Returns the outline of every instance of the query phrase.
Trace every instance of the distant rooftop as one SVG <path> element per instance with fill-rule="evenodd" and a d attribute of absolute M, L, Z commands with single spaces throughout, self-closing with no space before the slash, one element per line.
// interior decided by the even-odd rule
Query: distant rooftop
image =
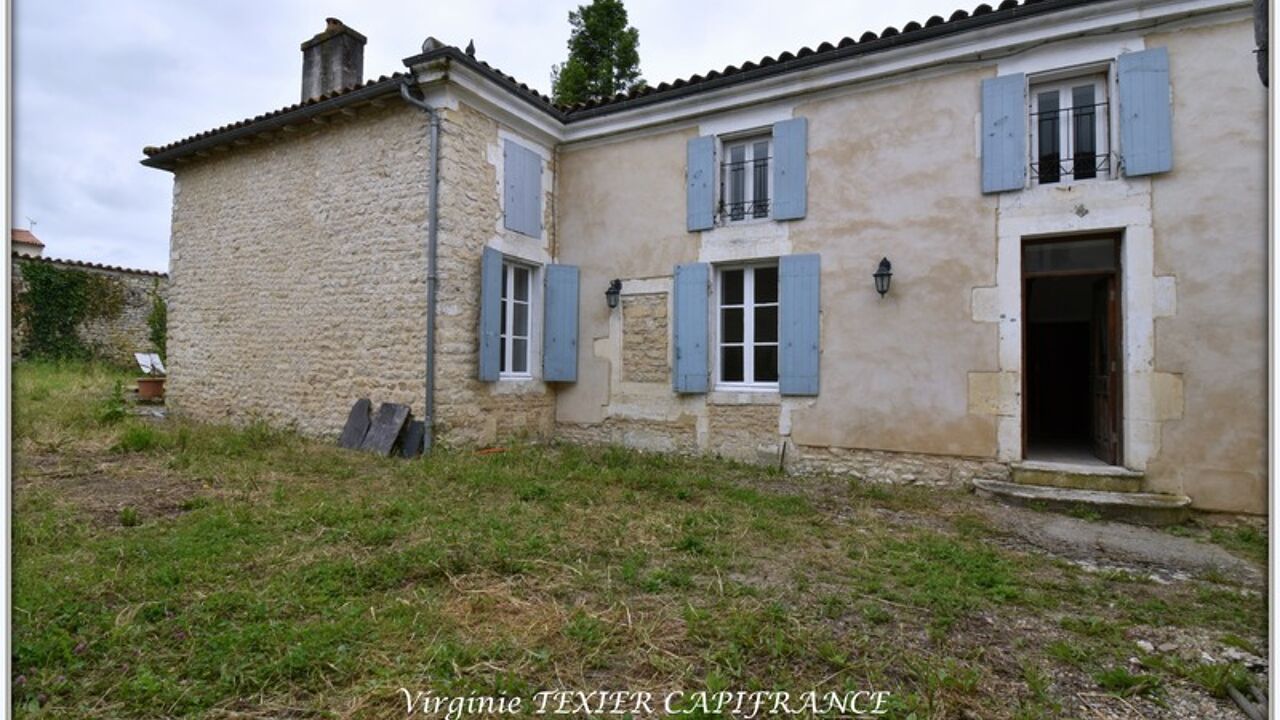
<path fill-rule="evenodd" d="M 42 248 L 46 245 L 28 229 L 13 228 L 11 231 L 11 241 L 15 244 L 20 243 L 37 246 Z"/>

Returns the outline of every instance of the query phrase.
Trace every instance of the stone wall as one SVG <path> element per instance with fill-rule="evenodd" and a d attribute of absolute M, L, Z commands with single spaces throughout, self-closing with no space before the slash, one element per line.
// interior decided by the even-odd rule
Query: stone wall
<path fill-rule="evenodd" d="M 466 105 L 442 111 L 438 310 L 436 401 L 436 442 L 448 445 L 490 445 L 509 438 L 543 438 L 552 434 L 554 426 L 554 390 L 536 378 L 541 364 L 536 355 L 531 363 L 535 376 L 533 380 L 505 380 L 484 383 L 478 380 L 478 326 L 480 299 L 480 266 L 483 249 L 489 246 L 537 266 L 550 262 L 554 234 L 550 182 L 546 182 L 544 233 L 542 238 L 528 238 L 503 228 L 499 188 L 501 153 L 500 125 Z M 545 175 L 549 178 L 555 170 L 552 162 Z M 527 147 L 534 143 L 518 138 Z"/>
<path fill-rule="evenodd" d="M 793 445 L 787 448 L 786 466 L 789 471 L 800 473 L 826 473 L 839 475 L 866 482 L 966 487 L 975 479 L 1009 481 L 1009 465 L 987 459 L 915 453 L 904 453 L 846 448 Z"/>
<path fill-rule="evenodd" d="M 122 289 L 123 301 L 119 314 L 109 317 L 90 319 L 81 324 L 78 335 L 88 348 L 97 356 L 110 362 L 133 366 L 134 362 L 133 353 L 153 351 L 148 320 L 155 294 L 163 298 L 168 296 L 168 275 L 161 273 L 74 261 L 31 257 L 13 253 L 11 257 L 11 289 L 14 308 L 22 301 L 27 289 L 21 269 L 26 265 L 39 263 L 70 271 L 79 271 L 108 278 Z M 23 354 L 25 341 L 23 328 L 15 315 L 12 325 L 12 352 L 16 357 Z"/>
<path fill-rule="evenodd" d="M 670 372 L 668 360 L 668 293 L 625 296 L 621 302 L 623 325 L 622 371 L 624 381 L 666 383 L 670 381 Z"/>
<path fill-rule="evenodd" d="M 337 435 L 354 399 L 407 403 L 420 415 L 425 395 L 426 230 L 427 208 L 427 124 L 423 113 L 400 102 L 381 109 L 367 108 L 258 143 L 180 165 L 175 172 L 172 228 L 168 400 L 175 411 L 202 420 L 243 422 L 258 418 L 313 435 Z"/>

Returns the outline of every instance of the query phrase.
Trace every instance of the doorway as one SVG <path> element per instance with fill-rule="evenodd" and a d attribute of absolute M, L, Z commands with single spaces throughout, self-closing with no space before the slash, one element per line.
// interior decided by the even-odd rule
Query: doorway
<path fill-rule="evenodd" d="M 1024 457 L 1029 460 L 1106 465 L 1121 464 L 1121 373 L 1119 291 L 1119 241 L 1114 235 L 1027 240 L 1023 247 L 1023 436 Z"/>

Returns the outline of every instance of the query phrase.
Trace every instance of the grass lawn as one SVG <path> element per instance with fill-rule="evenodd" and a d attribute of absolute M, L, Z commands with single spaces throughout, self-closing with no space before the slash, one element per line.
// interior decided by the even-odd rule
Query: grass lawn
<path fill-rule="evenodd" d="M 1213 577 L 1158 581 L 1140 571 L 1090 568 L 1024 548 L 1001 532 L 988 505 L 959 490 L 866 485 L 846 478 L 797 478 L 725 461 L 654 456 L 613 448 L 530 446 L 492 454 L 443 451 L 420 461 L 380 459 L 255 425 L 237 429 L 135 417 L 113 385 L 131 377 L 100 366 L 17 364 L 14 377 L 13 670 L 19 717 L 406 717 L 401 687 L 444 695 L 501 693 L 529 697 L 539 690 L 785 690 L 887 689 L 892 718 L 1130 717 L 1179 717 L 1184 707 L 1232 709 L 1220 696 L 1246 674 L 1241 666 L 1203 660 L 1201 648 L 1265 652 L 1266 597 L 1256 589 Z M 1265 561 L 1265 536 L 1227 529 L 1204 535 L 1252 561 Z M 1169 638 L 1186 652 L 1141 650 L 1135 640 Z"/>

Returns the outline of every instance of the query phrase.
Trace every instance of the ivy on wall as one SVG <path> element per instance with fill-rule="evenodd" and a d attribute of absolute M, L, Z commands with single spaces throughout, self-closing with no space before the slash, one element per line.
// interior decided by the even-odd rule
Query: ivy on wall
<path fill-rule="evenodd" d="M 166 347 L 167 343 L 167 304 L 159 291 L 159 281 L 157 281 L 151 295 L 151 309 L 147 318 L 149 330 L 149 337 L 154 351 L 159 354 L 163 361 L 167 361 Z"/>
<path fill-rule="evenodd" d="M 53 359 L 86 358 L 92 353 L 77 333 L 79 326 L 87 320 L 116 318 L 122 313 L 125 300 L 125 287 L 113 278 L 72 269 L 59 268 L 46 263 L 22 263 L 21 269 L 25 290 L 17 300 L 15 311 L 25 335 L 25 351 L 27 355 Z"/>

